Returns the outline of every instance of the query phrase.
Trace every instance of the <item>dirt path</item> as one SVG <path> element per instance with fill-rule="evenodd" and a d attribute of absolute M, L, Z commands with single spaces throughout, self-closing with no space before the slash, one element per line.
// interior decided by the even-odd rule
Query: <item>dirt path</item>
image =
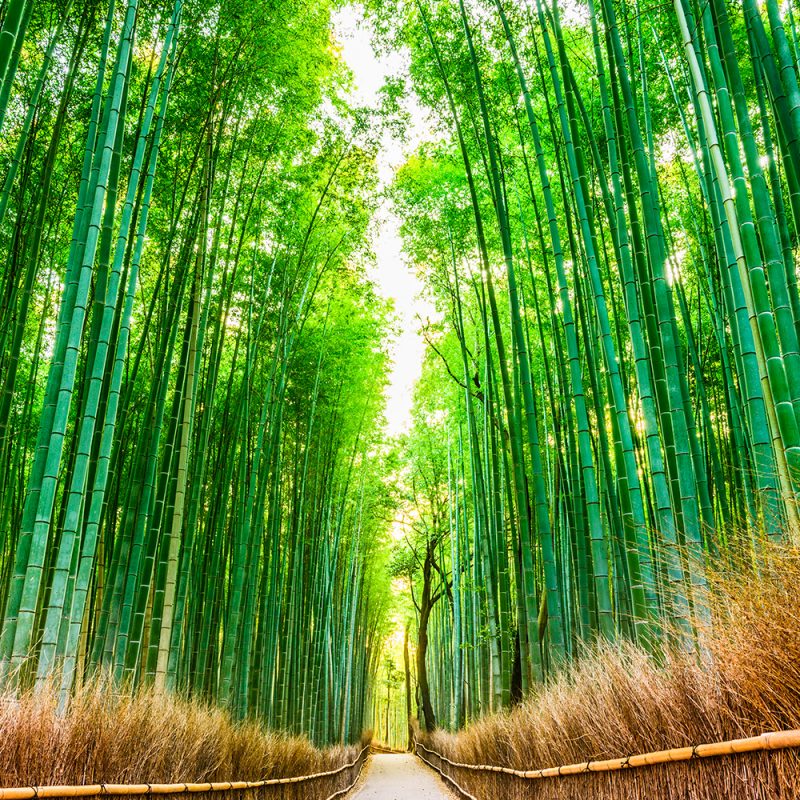
<path fill-rule="evenodd" d="M 352 796 L 352 800 L 428 800 L 453 800 L 454 796 L 446 787 L 444 783 L 434 771 L 424 766 L 416 756 L 409 754 L 376 754 L 371 757 L 366 770 L 366 778 L 361 788 Z"/>

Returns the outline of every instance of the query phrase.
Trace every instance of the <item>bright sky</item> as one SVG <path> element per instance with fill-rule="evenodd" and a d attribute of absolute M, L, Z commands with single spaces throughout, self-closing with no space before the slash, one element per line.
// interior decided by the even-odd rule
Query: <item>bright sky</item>
<path fill-rule="evenodd" d="M 391 436 L 409 429 L 414 386 L 421 372 L 424 344 L 420 331 L 420 320 L 432 315 L 432 306 L 420 296 L 424 286 L 404 260 L 399 230 L 400 222 L 388 202 L 384 201 L 375 218 L 373 236 L 376 262 L 370 276 L 383 296 L 393 301 L 397 319 L 398 334 L 390 346 L 393 365 L 387 390 L 387 431 Z M 407 57 L 401 53 L 377 55 L 372 48 L 370 24 L 364 19 L 362 6 L 355 4 L 344 7 L 334 15 L 334 34 L 341 48 L 343 59 L 354 74 L 353 100 L 360 105 L 377 105 L 380 88 L 388 76 L 407 74 Z M 406 141 L 402 142 L 388 132 L 384 133 L 378 158 L 380 179 L 383 186 L 390 184 L 396 170 L 425 137 L 428 127 L 425 114 L 413 96 L 405 101 L 412 120 Z"/>

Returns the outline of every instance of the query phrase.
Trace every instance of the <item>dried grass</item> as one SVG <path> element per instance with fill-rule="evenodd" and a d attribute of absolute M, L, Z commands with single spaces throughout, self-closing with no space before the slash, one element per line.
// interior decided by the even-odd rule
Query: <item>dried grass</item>
<path fill-rule="evenodd" d="M 756 575 L 737 570 L 735 577 L 718 576 L 714 582 L 715 626 L 705 637 L 710 659 L 702 666 L 690 657 L 672 654 L 663 666 L 630 645 L 602 647 L 517 709 L 476 722 L 456 736 L 439 731 L 426 739 L 426 744 L 456 762 L 498 765 L 528 770 L 757 735 L 770 730 L 800 728 L 800 613 L 797 606 L 800 583 L 800 550 L 770 553 Z M 442 765 L 463 787 L 479 798 L 539 798 L 543 800 L 591 797 L 598 800 L 692 800 L 800 798 L 800 759 L 796 750 L 724 757 L 624 771 L 539 780 L 526 780 L 500 774 L 455 770 Z"/>
<path fill-rule="evenodd" d="M 136 692 L 115 690 L 109 682 L 100 679 L 78 691 L 65 715 L 56 714 L 56 692 L 45 691 L 0 695 L 0 786 L 75 785 L 90 783 L 167 783 L 248 780 L 304 775 L 331 770 L 353 761 L 369 737 L 361 745 L 318 750 L 306 739 L 271 732 L 254 723 L 234 723 L 226 712 L 198 702 L 160 694 L 147 688 Z M 237 800 L 250 800 L 254 797 L 325 798 L 350 784 L 358 771 L 357 767 L 332 777 L 273 789 L 230 793 Z"/>

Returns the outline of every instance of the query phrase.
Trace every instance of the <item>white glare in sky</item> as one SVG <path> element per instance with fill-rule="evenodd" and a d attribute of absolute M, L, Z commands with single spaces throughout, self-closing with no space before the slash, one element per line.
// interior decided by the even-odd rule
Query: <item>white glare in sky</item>
<path fill-rule="evenodd" d="M 421 295 L 424 286 L 404 259 L 399 229 L 400 221 L 388 202 L 384 200 L 373 221 L 373 243 L 376 260 L 370 275 L 380 293 L 393 302 L 396 318 L 397 334 L 389 346 L 393 363 L 386 392 L 387 431 L 391 436 L 409 429 L 414 386 L 421 373 L 424 345 L 420 330 L 420 322 L 433 315 L 433 307 Z M 345 6 L 334 14 L 333 25 L 335 39 L 340 46 L 343 59 L 354 75 L 354 84 L 351 100 L 360 105 L 376 106 L 379 101 L 379 91 L 388 75 L 405 75 L 407 60 L 403 53 L 376 55 L 371 44 L 371 26 L 364 18 L 362 7 L 356 4 Z M 424 138 L 429 127 L 423 111 L 414 96 L 405 101 L 412 120 L 406 141 L 401 143 L 389 132 L 384 133 L 378 157 L 379 175 L 382 187 L 390 184 L 395 172 Z"/>

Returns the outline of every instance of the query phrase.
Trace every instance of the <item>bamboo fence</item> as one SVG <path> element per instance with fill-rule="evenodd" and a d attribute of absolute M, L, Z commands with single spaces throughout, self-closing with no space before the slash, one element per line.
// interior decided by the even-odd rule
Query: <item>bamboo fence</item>
<path fill-rule="evenodd" d="M 651 752 L 604 760 L 592 760 L 542 769 L 520 770 L 497 765 L 457 763 L 415 739 L 415 749 L 418 756 L 447 780 L 466 800 L 478 800 L 458 783 L 450 772 L 461 770 L 473 773 L 496 774 L 510 776 L 527 781 L 574 776 L 587 776 L 593 773 L 614 773 L 641 768 L 728 756 L 772 752 L 800 748 L 800 729 L 764 733 L 758 736 Z M 439 761 L 439 767 L 419 752 L 425 752 Z M 720 793 L 718 797 L 725 797 L 725 793 Z"/>
<path fill-rule="evenodd" d="M 162 783 L 116 784 L 106 783 L 65 786 L 35 786 L 4 788 L 0 787 L 0 800 L 37 800 L 41 798 L 76 798 L 106 796 L 131 796 L 174 795 L 215 792 L 237 792 L 251 790 L 279 790 L 278 797 L 288 799 L 286 788 L 313 781 L 333 780 L 343 773 L 357 767 L 357 771 L 352 781 L 346 786 L 327 796 L 326 800 L 332 800 L 349 792 L 356 784 L 361 774 L 370 745 L 366 744 L 354 760 L 333 770 L 298 776 L 264 779 L 256 781 L 234 781 L 191 783 Z"/>

